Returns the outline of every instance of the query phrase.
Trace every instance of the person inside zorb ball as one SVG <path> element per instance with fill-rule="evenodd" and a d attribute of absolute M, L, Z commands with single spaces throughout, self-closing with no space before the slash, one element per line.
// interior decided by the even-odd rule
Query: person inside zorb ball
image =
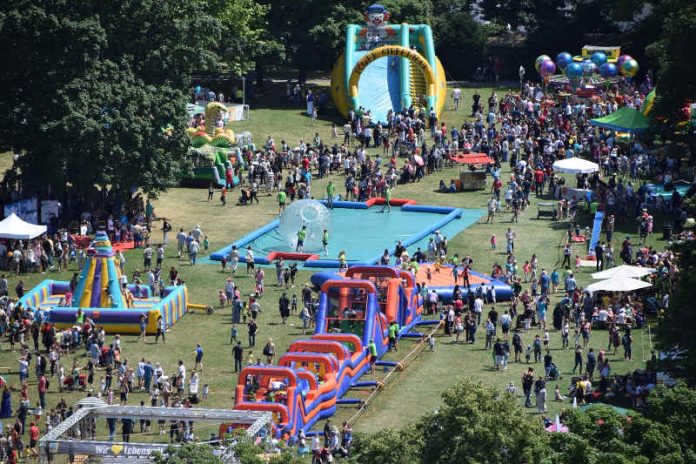
<path fill-rule="evenodd" d="M 323 231 L 327 230 L 330 237 L 332 224 L 330 211 L 321 202 L 314 200 L 301 200 L 292 203 L 284 210 L 279 219 L 279 223 L 278 232 L 282 239 L 294 250 L 297 246 L 298 234 L 302 227 L 306 226 L 303 252 L 320 252 L 322 249 L 322 239 Z"/>

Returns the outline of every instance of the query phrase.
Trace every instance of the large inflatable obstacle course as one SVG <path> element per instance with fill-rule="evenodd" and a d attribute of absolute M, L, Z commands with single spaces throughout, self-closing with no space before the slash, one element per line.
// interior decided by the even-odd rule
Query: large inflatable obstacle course
<path fill-rule="evenodd" d="M 388 111 L 399 112 L 412 106 L 416 109 L 424 109 L 427 115 L 432 107 L 439 117 L 445 103 L 447 90 L 445 72 L 436 54 L 430 25 L 388 24 L 389 12 L 381 5 L 375 4 L 368 7 L 365 13 L 366 25 L 351 24 L 347 27 L 344 53 L 337 59 L 332 72 L 331 93 L 335 106 L 345 118 L 351 110 L 363 109 L 371 112 L 373 122 L 386 122 Z"/>
<path fill-rule="evenodd" d="M 328 280 L 322 284 L 315 334 L 308 339 L 296 340 L 279 360 L 277 366 L 248 366 L 239 373 L 234 409 L 272 412 L 276 423 L 276 435 L 296 435 L 301 431 L 308 432 L 317 421 L 334 415 L 338 405 L 360 403 L 360 399 L 343 397 L 353 388 L 377 387 L 377 382 L 359 382 L 360 377 L 370 370 L 370 344 L 374 343 L 378 358 L 382 358 L 388 350 L 388 327 L 394 322 L 399 325 L 399 338 L 407 334 L 422 336 L 412 331 L 421 321 L 422 300 L 415 290 L 415 279 L 410 272 L 389 267 L 368 266 L 349 268 L 344 279 Z M 398 368 L 397 363 L 380 360 L 376 365 Z"/>
<path fill-rule="evenodd" d="M 188 308 L 194 306 L 189 303 L 187 289 L 185 285 L 167 287 L 161 297 L 152 296 L 149 286 L 131 284 L 123 286 L 120 267 L 110 242 L 105 232 L 101 231 L 96 234 L 94 241 L 88 250 L 87 259 L 72 295 L 69 282 L 50 280 L 44 280 L 22 297 L 20 301 L 24 307 L 36 308 L 46 312 L 45 320 L 53 324 L 58 328 L 69 328 L 76 325 L 78 310 L 82 310 L 83 317 L 92 319 L 97 326 L 102 326 L 107 333 L 134 334 L 140 333 L 140 321 L 143 315 L 146 317 L 146 329 L 148 334 L 156 333 L 160 315 L 167 327 L 171 326 L 186 314 Z"/>
<path fill-rule="evenodd" d="M 354 394 L 365 388 L 381 388 L 377 380 L 360 380 L 370 369 L 370 346 L 373 342 L 377 356 L 376 365 L 383 369 L 403 369 L 401 363 L 383 359 L 389 349 L 388 342 L 389 325 L 394 324 L 398 327 L 397 338 L 411 338 L 424 339 L 426 334 L 417 331 L 417 326 L 438 325 L 439 319 L 422 319 L 423 297 L 418 294 L 415 276 L 409 271 L 388 266 L 356 266 L 348 268 L 344 276 L 322 274 L 312 281 L 320 285 L 319 309 L 316 318 L 315 333 L 309 338 L 294 341 L 275 366 L 248 366 L 239 373 L 235 399 L 235 409 L 272 412 L 276 426 L 276 436 L 296 435 L 301 431 L 308 433 L 314 424 L 335 414 L 340 405 L 362 405 L 364 400 Z M 511 288 L 499 289 L 508 299 L 511 295 Z"/>

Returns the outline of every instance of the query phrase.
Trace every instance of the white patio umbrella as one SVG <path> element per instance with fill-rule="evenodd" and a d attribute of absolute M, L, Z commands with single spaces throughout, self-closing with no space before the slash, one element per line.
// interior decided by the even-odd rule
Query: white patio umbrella
<path fill-rule="evenodd" d="M 592 292 L 599 291 L 604 291 L 625 292 L 632 291 L 652 286 L 650 283 L 628 277 L 615 277 L 608 279 L 599 281 L 589 285 L 585 289 Z"/>
<path fill-rule="evenodd" d="M 577 157 L 573 157 L 553 162 L 553 170 L 560 173 L 581 174 L 591 173 L 599 171 L 599 165 L 593 162 Z"/>
<path fill-rule="evenodd" d="M 655 272 L 657 271 L 652 268 L 628 265 L 623 264 L 603 271 L 592 273 L 592 279 L 610 279 L 615 277 L 619 277 L 640 278 Z"/>

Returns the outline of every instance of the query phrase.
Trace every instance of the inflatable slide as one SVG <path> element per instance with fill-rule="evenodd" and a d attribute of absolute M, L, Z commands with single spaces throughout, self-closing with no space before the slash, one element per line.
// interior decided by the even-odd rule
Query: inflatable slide
<path fill-rule="evenodd" d="M 337 110 L 346 118 L 350 110 L 364 109 L 371 112 L 373 122 L 386 122 L 389 110 L 399 112 L 412 106 L 417 109 L 422 108 L 428 113 L 432 107 L 439 117 L 446 100 L 446 79 L 444 70 L 436 54 L 430 25 L 388 24 L 389 12 L 381 5 L 375 4 L 368 7 L 365 13 L 366 25 L 362 26 L 352 24 L 347 27 L 345 51 L 335 63 L 332 73 L 331 94 Z"/>

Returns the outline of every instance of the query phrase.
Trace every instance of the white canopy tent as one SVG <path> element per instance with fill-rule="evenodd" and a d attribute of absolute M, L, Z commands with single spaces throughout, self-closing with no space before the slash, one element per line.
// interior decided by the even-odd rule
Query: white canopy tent
<path fill-rule="evenodd" d="M 622 265 L 602 271 L 593 273 L 592 279 L 609 279 L 617 277 L 640 278 L 655 272 L 655 269 L 651 268 L 627 265 Z"/>
<path fill-rule="evenodd" d="M 601 291 L 628 292 L 652 286 L 652 284 L 640 280 L 627 277 L 615 277 L 608 279 L 599 281 L 588 285 L 585 289 L 591 292 Z"/>
<path fill-rule="evenodd" d="M 0 238 L 23 240 L 27 240 L 35 238 L 47 232 L 47 229 L 45 225 L 37 225 L 26 222 L 21 219 L 14 213 L 12 214 L 0 222 Z"/>
<path fill-rule="evenodd" d="M 591 173 L 599 171 L 599 165 L 593 162 L 577 157 L 573 157 L 553 162 L 553 170 L 560 173 L 581 174 Z"/>

